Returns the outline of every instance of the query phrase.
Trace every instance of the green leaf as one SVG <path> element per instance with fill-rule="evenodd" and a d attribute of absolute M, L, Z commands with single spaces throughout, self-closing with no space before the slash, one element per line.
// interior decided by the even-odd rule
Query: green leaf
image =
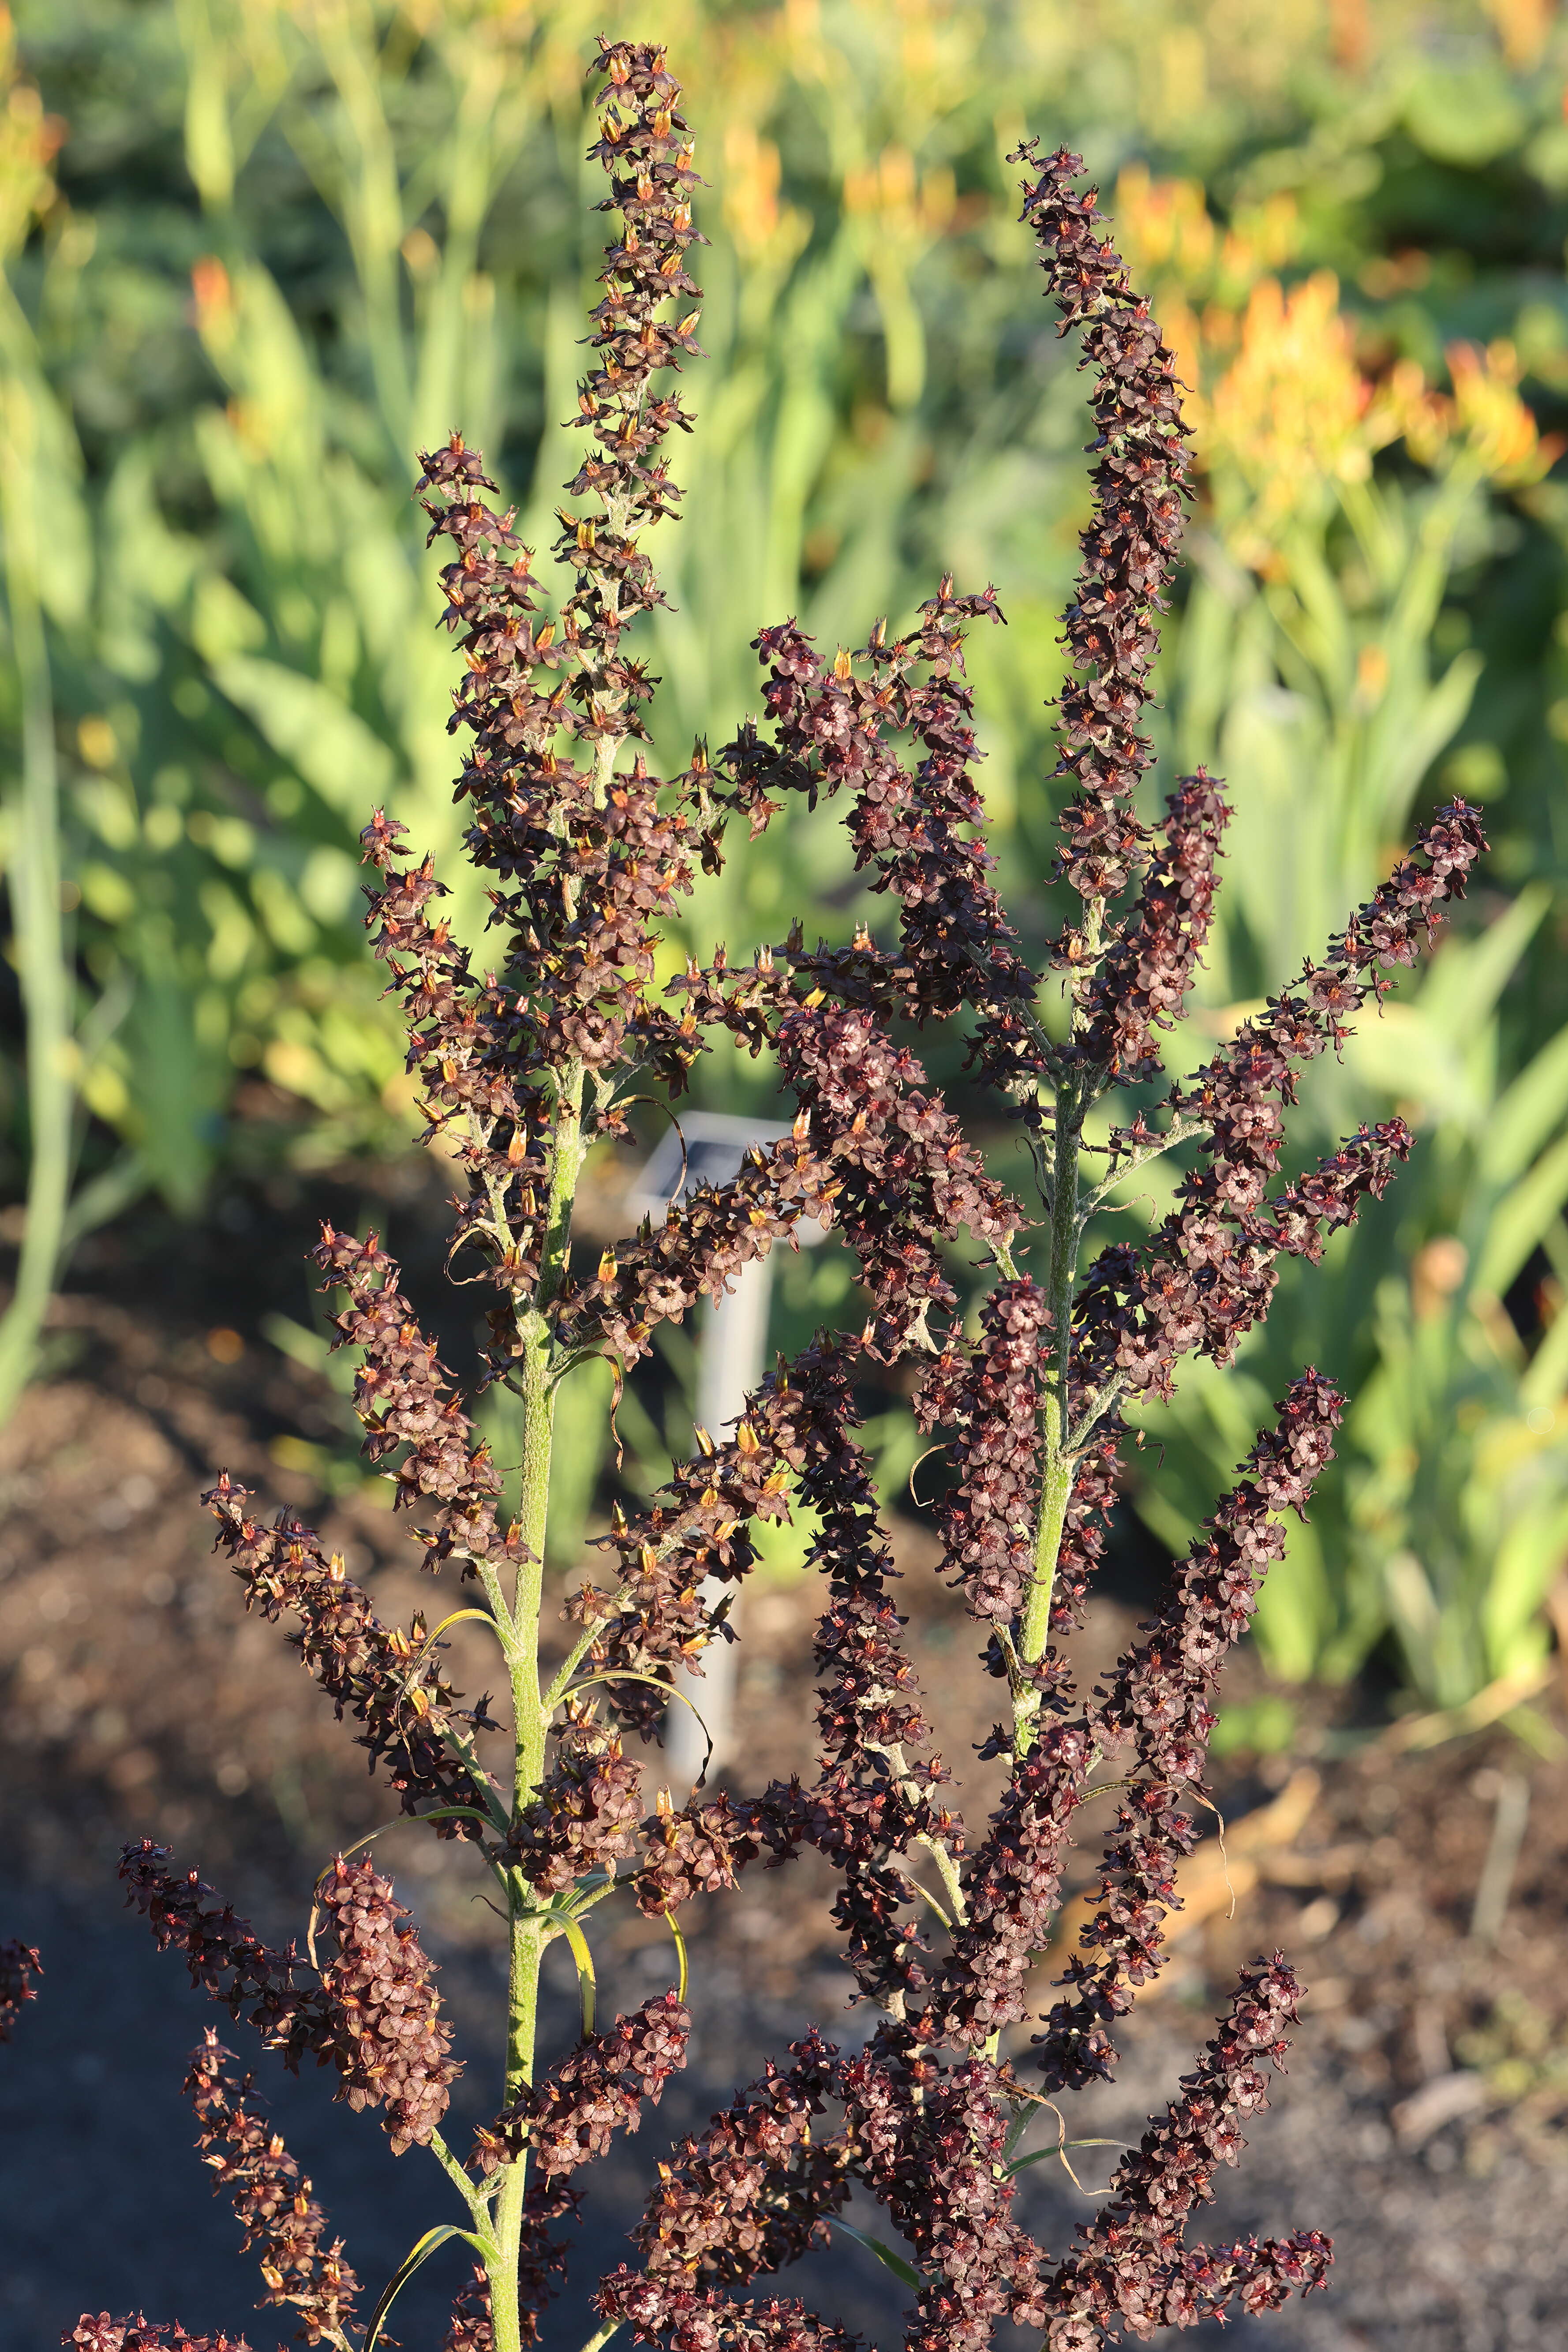
<path fill-rule="evenodd" d="M 211 675 L 223 692 L 252 719 L 268 742 L 332 806 L 353 819 L 356 828 L 366 806 L 386 796 L 395 779 L 395 762 L 388 746 L 336 695 L 314 679 L 277 662 L 248 654 L 234 654 L 212 665 Z"/>
<path fill-rule="evenodd" d="M 1502 1183 L 1518 1177 L 1568 1115 L 1568 1026 L 1546 1044 L 1502 1094 L 1489 1119 L 1481 1153 L 1483 1173 Z"/>
<path fill-rule="evenodd" d="M 1478 167 L 1518 146 L 1524 137 L 1528 121 L 1500 63 L 1492 58 L 1455 70 L 1430 65 L 1411 84 L 1405 103 L 1405 124 L 1416 146 L 1439 162 L 1465 168 Z"/>
<path fill-rule="evenodd" d="M 447 2242 L 458 2238 L 471 2246 L 482 2261 L 487 2251 L 483 2240 L 450 2223 L 431 2229 L 418 2240 L 382 2293 L 371 2315 L 363 2352 L 374 2352 L 382 2328 L 398 2294 L 428 2256 Z"/>
<path fill-rule="evenodd" d="M 1092 2147 L 1106 2147 L 1125 2150 L 1128 2144 L 1104 2137 L 1085 2137 L 1054 2144 L 1017 2159 L 1008 2167 L 1009 2173 L 1015 2174 L 1036 2164 L 1059 2158 L 1066 2151 Z"/>
<path fill-rule="evenodd" d="M 1560 1309 L 1538 1347 L 1520 1385 L 1520 1401 L 1526 1412 L 1556 1407 L 1568 1389 L 1568 1314 Z"/>
<path fill-rule="evenodd" d="M 914 2266 L 879 2239 L 856 2228 L 840 2218 L 835 2220 L 833 2226 L 868 2251 L 902 2282 L 919 2294 L 927 2283 Z M 367 2344 L 366 2352 L 372 2352 L 372 2347 Z"/>
<path fill-rule="evenodd" d="M 1568 1198 L 1568 1135 L 1563 1135 L 1551 1147 L 1499 1204 L 1475 1269 L 1474 1282 L 1477 1288 L 1500 1297 L 1515 1278 Z"/>
<path fill-rule="evenodd" d="M 1538 1618 L 1541 1604 L 1560 1570 L 1568 1533 L 1568 1505 L 1559 1499 L 1554 1506 L 1522 1514 L 1505 1533 L 1493 1559 L 1482 1613 L 1489 1669 L 1494 1677 L 1515 1672 L 1532 1662 L 1545 1646 Z"/>
<path fill-rule="evenodd" d="M 1441 1029 L 1473 1036 L 1482 1018 L 1491 1012 L 1550 905 L 1551 892 L 1544 885 L 1527 887 L 1507 910 L 1474 939 L 1446 940 L 1433 961 L 1417 999 L 1422 1016 Z"/>

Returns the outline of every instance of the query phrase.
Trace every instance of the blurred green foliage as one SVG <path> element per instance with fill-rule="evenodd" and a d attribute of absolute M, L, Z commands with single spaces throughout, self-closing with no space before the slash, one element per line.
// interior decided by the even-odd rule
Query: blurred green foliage
<path fill-rule="evenodd" d="M 1219 950 L 1177 1066 L 1273 986 L 1377 880 L 1423 808 L 1456 787 L 1487 802 L 1495 853 L 1468 923 L 1305 1100 L 1301 1153 L 1396 1104 L 1420 1133 L 1416 1166 L 1335 1257 L 1335 1280 L 1287 1294 L 1235 1373 L 1190 1376 L 1134 1496 L 1157 1535 L 1184 1541 L 1291 1370 L 1308 1356 L 1357 1389 L 1340 1475 L 1268 1590 L 1259 1637 L 1281 1677 L 1348 1674 L 1390 1639 L 1402 1677 L 1434 1706 L 1540 1674 L 1543 1602 L 1568 1550 L 1568 489 L 1552 436 L 1568 414 L 1568 39 L 1546 0 L 678 0 L 616 10 L 605 28 L 669 40 L 710 184 L 698 432 L 680 452 L 686 520 L 657 553 L 672 603 L 651 629 L 657 758 L 683 765 L 693 733 L 723 741 L 754 697 L 751 635 L 794 609 L 819 636 L 859 643 L 879 612 L 902 621 L 942 569 L 997 584 L 1011 625 L 973 646 L 1002 876 L 1032 941 L 1050 928 L 1049 710 L 1061 672 L 1056 625 L 1084 509 L 1081 393 L 1043 309 L 1004 156 L 1026 129 L 1081 147 L 1181 355 L 1200 439 L 1201 492 L 1163 667 L 1168 763 L 1224 773 L 1237 809 Z M 388 800 L 456 883 L 446 650 L 409 495 L 415 446 L 457 425 L 497 460 L 535 544 L 550 530 L 599 236 L 583 161 L 586 19 L 551 0 L 23 0 L 0 139 L 6 639 L 0 672 L 12 964 L 37 1051 L 30 1093 L 6 1061 L 5 1130 L 37 1265 L 144 1188 L 194 1217 L 226 1164 L 320 1166 L 405 1145 L 411 1101 L 358 925 L 355 835 L 373 802 Z M 846 931 L 867 907 L 846 888 L 830 812 L 702 888 L 687 933 L 742 953 L 809 907 Z M 828 1251 L 780 1283 L 782 1316 L 805 1322 L 839 1277 Z M 575 1465 L 603 1453 L 605 1400 L 584 1381 Z M 707 1080 L 728 1105 L 768 1080 L 726 1064 Z"/>

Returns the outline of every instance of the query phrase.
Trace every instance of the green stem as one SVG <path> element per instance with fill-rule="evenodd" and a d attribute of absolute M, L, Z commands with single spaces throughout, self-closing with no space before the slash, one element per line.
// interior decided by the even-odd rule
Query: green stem
<path fill-rule="evenodd" d="M 1037 1664 L 1047 1648 L 1058 1559 L 1073 1482 L 1074 1464 L 1069 1446 L 1069 1394 L 1073 1289 L 1079 1239 L 1079 1165 L 1084 1103 L 1070 1080 L 1058 1090 L 1055 1109 L 1047 1294 L 1056 1352 L 1046 1391 L 1043 1418 L 1041 1492 L 1037 1519 L 1034 1570 L 1021 1626 L 1018 1651 L 1024 1664 Z M 1015 1689 L 1015 1753 L 1021 1759 L 1033 1747 L 1040 1702 L 1039 1692 L 1028 1684 Z"/>
<path fill-rule="evenodd" d="M 515 1732 L 514 1822 L 535 1795 L 543 1778 L 548 1728 L 555 1695 L 541 1691 L 538 1659 L 555 1389 L 551 1310 L 566 1279 L 574 1196 L 584 1159 L 584 1066 L 574 1060 L 558 1073 L 540 1276 L 531 1304 L 516 1316 L 517 1387 L 522 1400 L 521 1486 L 517 1527 L 522 1548 L 505 1643 L 513 1699 Z M 509 1874 L 510 1959 L 507 2101 L 533 2077 L 540 1960 L 552 1930 L 520 1872 Z M 526 2149 L 505 2171 L 495 2205 L 494 2251 L 486 2256 L 492 2306 L 493 2352 L 521 2352 L 518 2280 L 527 2167 Z M 568 621 L 581 609 L 587 614 L 595 635 L 614 637 L 618 626 L 618 585 L 613 572 L 590 565 L 565 609 Z M 624 730 L 607 725 L 595 746 L 595 785 L 601 802 L 608 793 Z M 585 664 L 595 706 L 607 716 L 624 704 L 623 690 L 596 678 Z M 624 533 L 629 518 L 626 499 L 605 497 L 606 529 Z M 588 593 L 592 583 L 599 601 L 596 614 Z"/>
<path fill-rule="evenodd" d="M 510 1959 L 505 2100 L 509 2105 L 531 2079 L 534 2069 L 539 1978 L 544 1937 L 530 1890 L 519 1873 L 510 1873 Z M 494 2352 L 523 2352 L 519 2280 L 528 2164 L 526 2149 L 504 2169 L 496 2200 L 486 2265 L 490 2292 Z"/>
<path fill-rule="evenodd" d="M 14 1296 L 0 1322 L 0 1423 L 8 1417 L 35 1367 L 39 1332 L 50 1299 L 64 1244 L 72 1161 L 71 978 L 61 897 L 58 790 L 51 675 L 38 586 L 39 557 L 34 495 L 37 424 L 31 395 L 15 374 L 4 388 L 5 418 L 0 441 L 5 572 L 13 653 L 19 682 L 22 716 L 21 792 L 12 800 L 9 887 L 26 1031 L 30 1144 L 25 1226 Z"/>
<path fill-rule="evenodd" d="M 508 1654 L 514 1701 L 517 1740 L 515 1804 L 520 1810 L 535 1793 L 543 1771 L 548 1715 L 541 1691 L 538 1666 L 538 1635 L 542 1595 L 554 1405 L 548 1311 L 560 1292 L 567 1270 L 573 1204 L 584 1151 L 582 1131 L 584 1072 L 575 1063 L 562 1074 L 552 1148 L 551 1173 L 539 1283 L 533 1306 L 519 1321 L 522 1349 L 518 1380 L 523 1408 L 519 1532 L 526 1549 L 518 1570 Z"/>
<path fill-rule="evenodd" d="M 474 2221 L 483 2229 L 488 2228 L 488 2201 L 484 2190 L 464 2169 L 439 2132 L 432 2132 L 427 2145 L 463 2198 Z"/>
<path fill-rule="evenodd" d="M 517 1530 L 524 1546 L 510 1608 L 498 1610 L 513 1702 L 515 1736 L 512 1818 L 515 1822 L 536 1795 L 543 1779 L 550 1709 L 541 1690 L 538 1654 L 553 1419 L 548 1309 L 559 1293 L 567 1269 L 574 1199 L 584 1156 L 582 1128 L 584 1072 L 575 1063 L 563 1072 L 551 1148 L 551 1171 L 540 1280 L 532 1306 L 518 1318 L 521 1359 L 518 1378 L 523 1406 L 521 1484 Z M 548 1934 L 531 1886 L 516 1870 L 508 1873 L 510 1953 L 505 2104 L 510 2104 L 534 2076 L 540 1966 Z M 494 2207 L 493 2250 L 486 2258 L 491 2297 L 494 2352 L 522 2352 L 518 2285 L 527 2166 L 526 2150 L 505 2170 Z"/>

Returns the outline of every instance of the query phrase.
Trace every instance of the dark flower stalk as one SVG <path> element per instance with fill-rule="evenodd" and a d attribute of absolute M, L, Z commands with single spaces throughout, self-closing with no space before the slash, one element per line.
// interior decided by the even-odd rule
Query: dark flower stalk
<path fill-rule="evenodd" d="M 758 2284 L 826 2242 L 858 2189 L 879 2203 L 914 2257 L 907 2352 L 984 2352 L 1004 2319 L 1061 2352 L 1276 2304 L 1326 2282 L 1321 2237 L 1188 2248 L 1184 2232 L 1281 2056 L 1300 1990 L 1279 1957 L 1247 1970 L 1218 2033 L 1065 2256 L 1037 2247 L 1016 2217 L 1016 2149 L 1041 2099 L 1111 2074 L 1119 2021 L 1158 1966 L 1206 1766 L 1215 1681 L 1330 1453 L 1342 1400 L 1311 1370 L 1295 1380 L 1132 1646 L 1083 1695 L 1055 1642 L 1082 1617 L 1116 1492 L 1124 1405 L 1165 1397 L 1185 1356 L 1226 1361 L 1269 1306 L 1281 1258 L 1317 1259 L 1410 1149 L 1398 1120 L 1363 1129 L 1299 1176 L 1280 1178 L 1300 1071 L 1342 1039 L 1429 939 L 1485 845 L 1474 811 L 1452 803 L 1322 954 L 1189 1077 L 1163 1067 L 1210 930 L 1226 805 L 1203 772 L 1181 780 L 1152 832 L 1132 808 L 1153 753 L 1141 726 L 1179 542 L 1189 457 L 1171 355 L 1100 226 L 1076 157 L 1023 149 L 1025 216 L 1094 380 L 1093 507 L 1066 626 L 1061 874 L 1079 908 L 1050 952 L 1067 1013 L 1058 1035 L 993 879 L 963 642 L 997 606 L 943 580 L 909 633 L 826 659 L 792 620 L 758 631 L 765 716 L 667 782 L 647 767 L 648 677 L 630 631 L 660 601 L 645 540 L 679 504 L 663 446 L 690 422 L 668 376 L 695 352 L 693 153 L 662 50 L 604 41 L 598 158 L 614 215 L 577 420 L 589 435 L 553 551 L 567 581 L 554 614 L 479 457 L 458 436 L 423 457 L 419 488 L 463 672 L 453 698 L 468 856 L 489 887 L 492 953 L 481 969 L 442 917 L 442 883 L 381 811 L 364 827 L 372 945 L 402 1006 L 426 1128 L 460 1172 L 453 1279 L 486 1291 L 489 1336 L 468 1389 L 437 1353 L 383 1244 L 323 1228 L 318 1250 L 365 1439 L 433 1573 L 450 1565 L 504 1668 L 503 1722 L 445 1680 L 439 1625 L 387 1626 L 310 1528 L 221 1476 L 205 1497 L 247 1605 L 278 1621 L 408 1816 L 455 1840 L 490 1874 L 509 1947 L 500 2099 L 465 2163 L 440 2134 L 457 2070 L 429 1958 L 390 1882 L 361 1853 L 321 1873 L 305 1947 L 275 1948 L 147 1841 L 126 1849 L 121 1875 L 161 1947 L 291 2068 L 311 2055 L 402 2151 L 427 2149 L 458 2202 L 415 2250 L 469 2249 L 446 2352 L 523 2352 L 561 2281 L 578 2175 L 656 2105 L 690 2043 L 681 1908 L 810 1846 L 836 1873 L 835 1924 L 869 2021 L 847 2056 L 813 2029 L 661 2164 L 625 2260 L 599 2280 L 600 2331 L 676 2352 L 853 2352 L 844 2330 Z M 554 1400 L 589 1357 L 626 1373 L 654 1338 L 798 1234 L 806 1217 L 843 1239 L 865 1294 L 854 1329 L 821 1332 L 601 1538 L 600 1577 L 564 1597 L 569 1652 L 553 1675 L 539 1664 Z M 700 1668 L 756 1559 L 756 1527 L 806 1511 L 821 1583 L 815 1763 L 756 1793 L 700 1784 L 680 1806 L 633 1746 L 658 1739 L 679 1670 Z M 908 1374 L 921 1429 L 946 1456 L 942 1572 L 964 1595 L 1003 1712 L 982 1752 L 1005 1770 L 990 1819 L 964 1827 L 910 1656 L 856 1392 L 868 1365 Z M 803 927 L 737 967 L 719 946 L 658 993 L 661 931 L 739 815 L 755 836 L 791 795 L 840 799 L 855 866 L 889 911 L 887 935 L 807 949 Z M 713 1047 L 771 1057 L 790 1129 L 596 1258 L 571 1255 L 574 1196 L 587 1150 L 625 1138 L 634 1095 L 677 1097 Z M 205 2152 L 260 2260 L 266 2303 L 295 2310 L 306 2342 L 366 2352 L 356 2282 L 299 2171 L 211 2035 L 189 2077 Z M 907 1044 L 907 1028 L 961 1024 L 975 1080 L 1026 1125 L 1037 1198 L 1006 1193 Z M 595 2032 L 595 1912 L 623 1895 L 675 1930 L 681 1983 Z M 1121 1777 L 1094 1913 L 1041 2015 L 1030 2016 L 1032 1975 L 1057 1932 L 1066 1850 L 1103 1765 Z M 1094 1213 L 1146 1161 L 1187 1149 L 1173 1210 L 1142 1242 L 1079 1260 Z M 89 2315 L 68 2340 L 86 2352 L 244 2352 L 237 2342 Z M 541 1960 L 563 1939 L 578 1973 L 583 2038 L 554 2055 L 537 2047 Z M 521 1402 L 521 1496 L 514 1512 L 477 1427 L 477 1398 L 500 1382 Z M 1163 1086 L 1115 1126 L 1091 1174 L 1085 1122 L 1110 1091 Z M 0 2040 L 30 1994 L 37 1954 L 0 1950 Z"/>

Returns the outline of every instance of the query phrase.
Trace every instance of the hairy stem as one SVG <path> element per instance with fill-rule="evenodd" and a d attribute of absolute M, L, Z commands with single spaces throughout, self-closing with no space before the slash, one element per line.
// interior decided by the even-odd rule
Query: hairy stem
<path fill-rule="evenodd" d="M 527 1885 L 516 1872 L 510 1874 L 510 1967 L 506 2095 L 509 2104 L 531 2077 L 534 2065 L 539 1974 L 544 1939 Z M 494 2210 L 492 2245 L 485 2260 L 490 2290 L 494 2352 L 522 2352 L 519 2283 L 527 2175 L 526 2151 L 504 2169 Z"/>
<path fill-rule="evenodd" d="M 536 1796 L 543 1778 L 550 1709 L 541 1691 L 538 1656 L 552 1434 L 553 1404 L 548 1309 L 559 1294 L 567 1269 L 574 1199 L 583 1160 L 584 1068 L 575 1061 L 562 1072 L 552 1143 L 548 1205 L 539 1286 L 531 1307 L 518 1318 L 521 1360 L 518 1381 L 523 1402 L 521 1483 L 518 1527 L 525 1549 L 503 1634 L 514 1712 L 513 1822 Z M 504 2097 L 509 2105 L 534 2076 L 540 1965 L 547 1937 L 531 1888 L 519 1871 L 508 1873 L 509 1944 L 508 2028 Z M 495 2352 L 521 2352 L 518 2283 L 527 2172 L 526 2152 L 506 2168 L 496 2201 L 493 2252 L 488 2257 Z"/>

